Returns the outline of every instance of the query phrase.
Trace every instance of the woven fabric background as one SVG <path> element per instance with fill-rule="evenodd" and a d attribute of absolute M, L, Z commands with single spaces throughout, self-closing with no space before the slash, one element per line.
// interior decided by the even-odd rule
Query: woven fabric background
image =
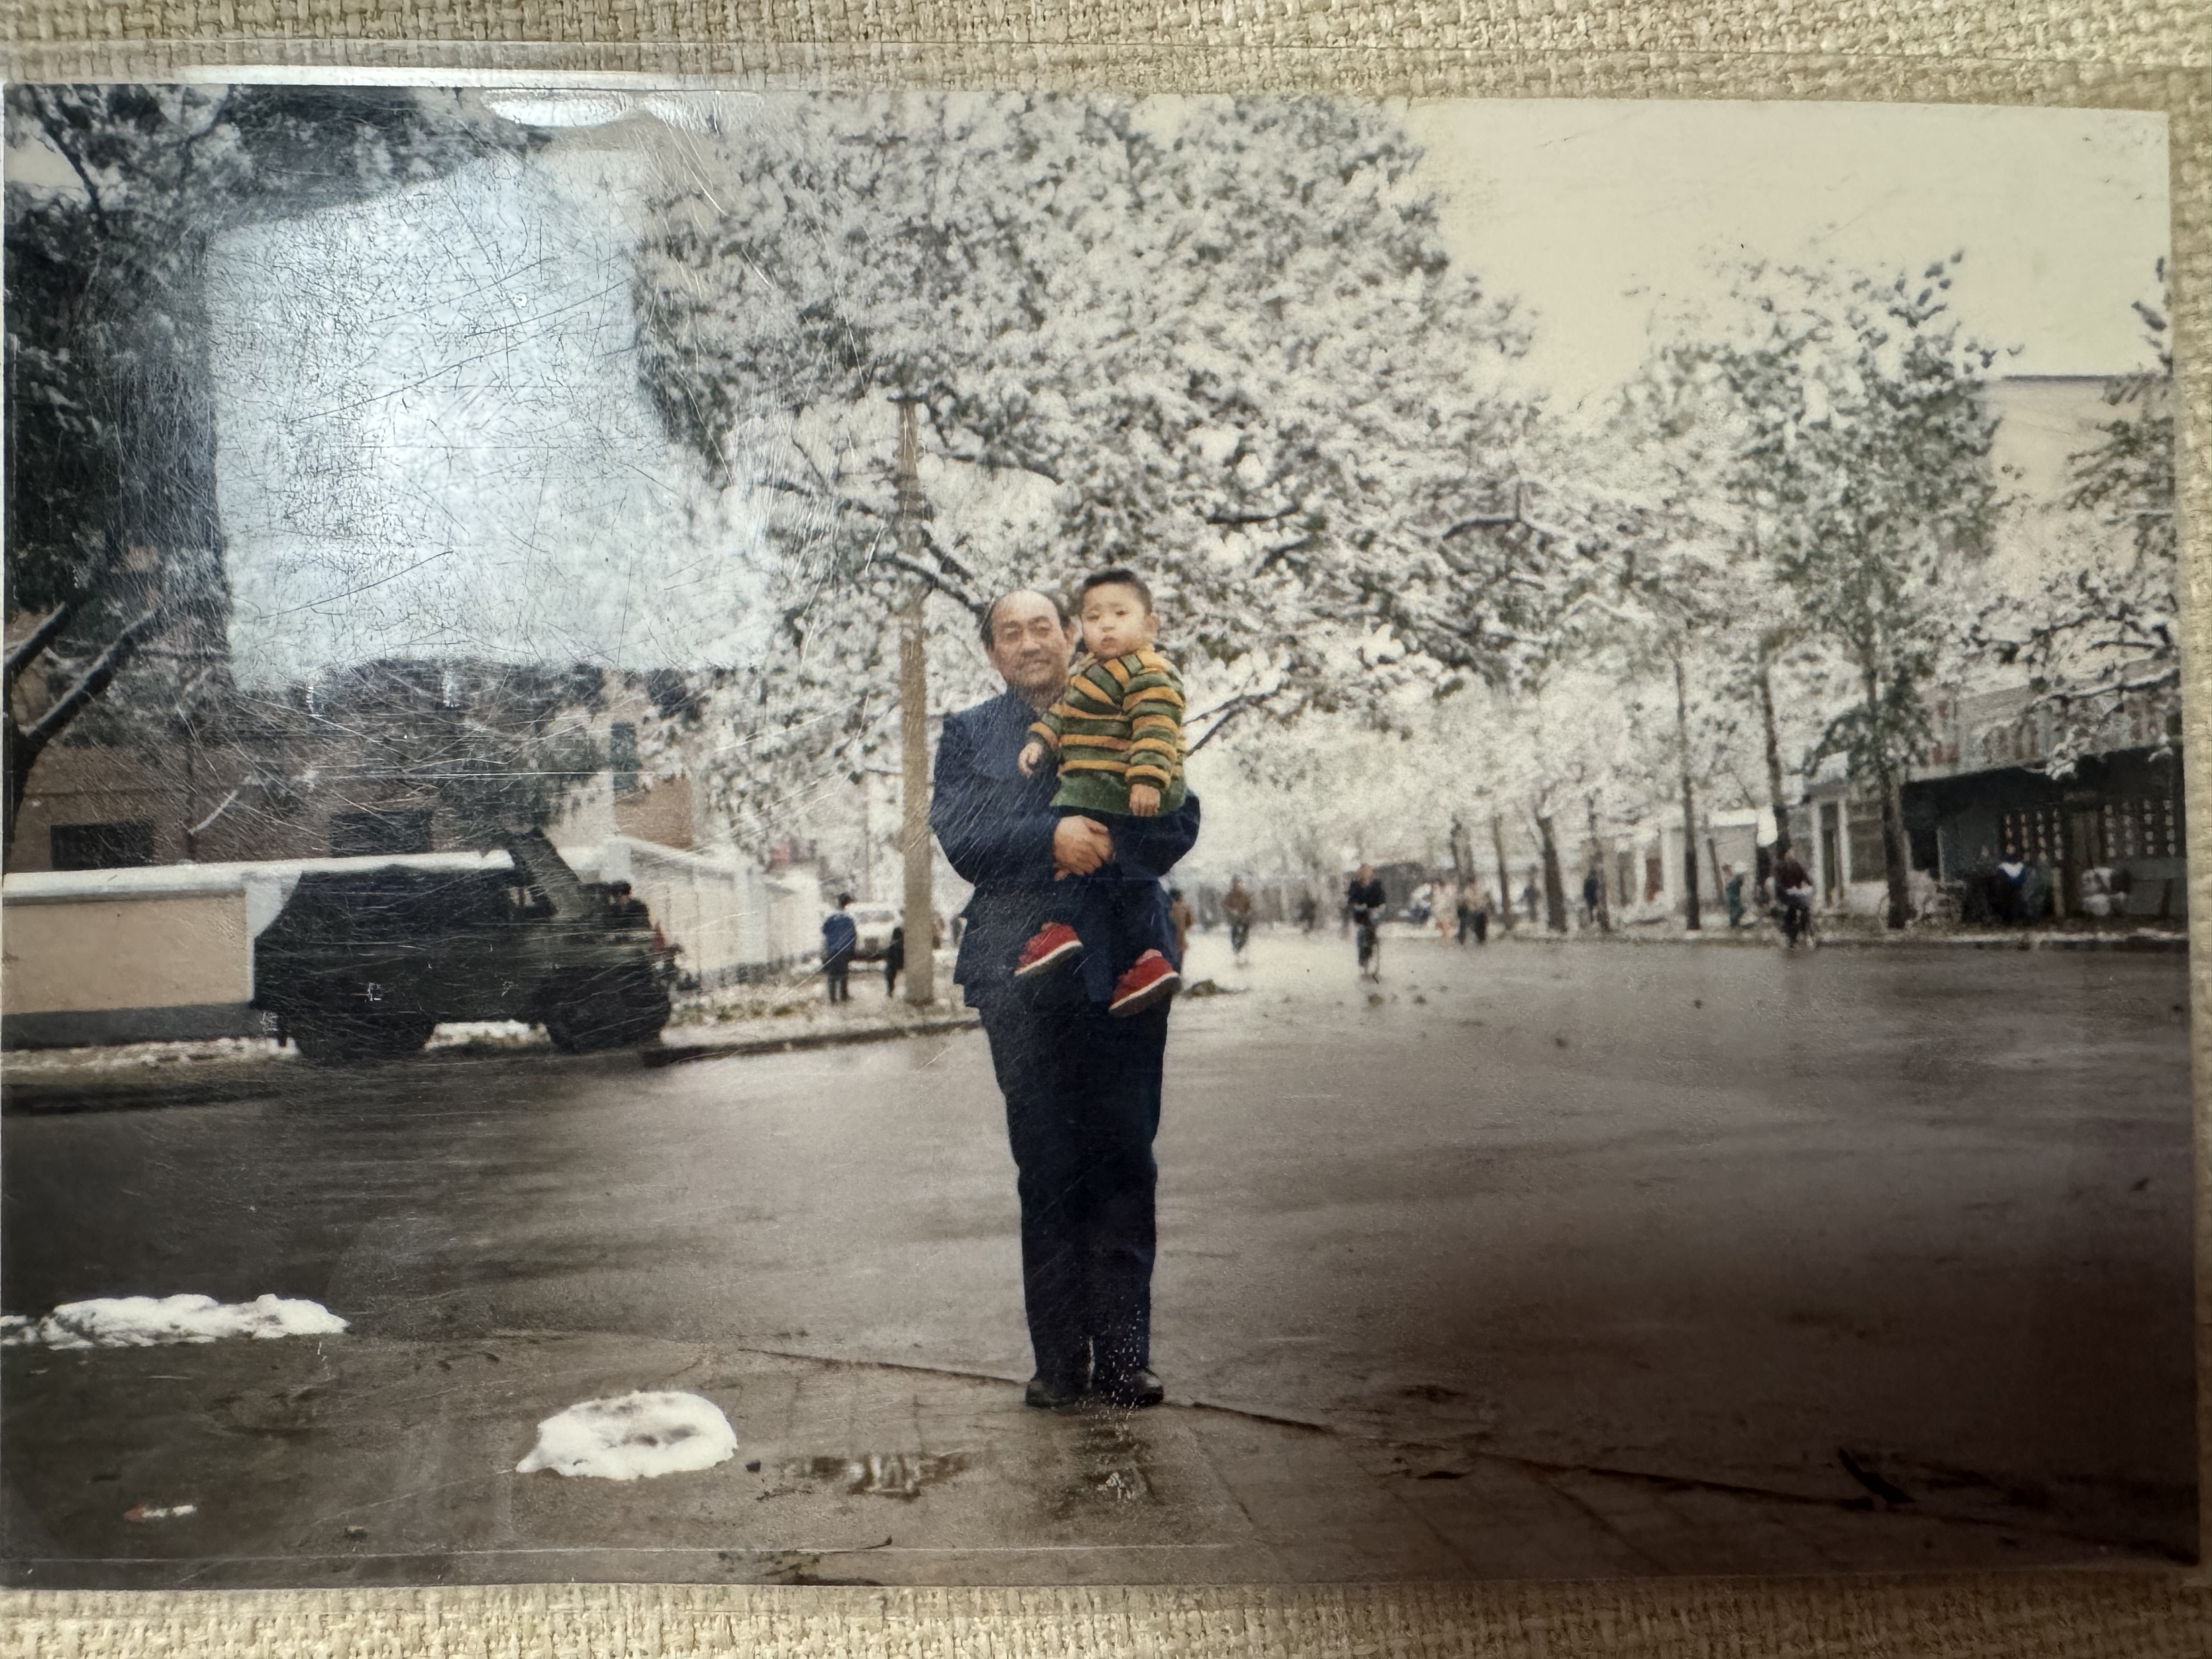
<path fill-rule="evenodd" d="M 136 75 L 224 64 L 711 74 L 781 83 L 1049 84 L 1154 91 L 1305 88 L 1371 94 L 1882 99 L 2162 108 L 2172 121 L 2175 309 L 2185 417 L 2181 434 L 2191 817 L 2212 826 L 2212 0 L 5 0 L 9 79 Z M 2200 1576 L 2083 1573 L 2068 1575 L 1231 1589 L 925 1590 L 630 1587 L 133 1595 L 17 1593 L 0 1598 L 0 1656 L 115 1659 L 616 1654 L 643 1659 L 723 1654 L 1030 1659 L 1306 1653 L 1422 1659 L 1430 1655 L 1630 1656 L 1941 1656 L 1947 1659 L 2173 1659 L 2212 1654 L 2212 1594 Z M 2212 836 L 2198 837 L 2191 879 L 2197 1103 L 2199 1371 L 2212 1370 L 2212 1233 L 2203 1198 L 2212 1187 Z M 2200 1443 L 2212 1445 L 2212 1413 L 2199 1407 Z"/>

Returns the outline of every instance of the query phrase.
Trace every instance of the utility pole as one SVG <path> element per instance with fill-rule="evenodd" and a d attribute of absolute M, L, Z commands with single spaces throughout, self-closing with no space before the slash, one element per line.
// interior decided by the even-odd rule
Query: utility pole
<path fill-rule="evenodd" d="M 909 1004 L 926 1006 L 934 1001 L 934 916 L 933 897 L 933 854 L 929 816 L 929 766 L 926 615 L 927 586 L 914 577 L 914 591 L 903 616 L 900 643 L 900 681 L 902 782 L 904 881 L 905 996 Z M 915 399 L 898 398 L 897 505 L 900 551 L 910 571 L 921 565 L 921 520 L 927 511 L 918 479 L 918 420 Z"/>

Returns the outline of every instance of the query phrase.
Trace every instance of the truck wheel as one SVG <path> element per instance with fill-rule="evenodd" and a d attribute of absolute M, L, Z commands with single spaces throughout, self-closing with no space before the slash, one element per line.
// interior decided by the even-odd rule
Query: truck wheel
<path fill-rule="evenodd" d="M 373 1018 L 293 1016 L 287 1020 L 289 1033 L 305 1060 L 315 1064 L 330 1065 L 393 1059 L 421 1050 L 434 1029 L 434 1022 L 416 1016 L 394 1016 Z"/>
<path fill-rule="evenodd" d="M 578 1054 L 642 1045 L 655 1037 L 669 1018 L 670 1006 L 665 988 L 649 978 L 641 975 L 598 979 L 554 988 L 546 1000 L 542 1021 L 553 1044 L 563 1053 Z"/>

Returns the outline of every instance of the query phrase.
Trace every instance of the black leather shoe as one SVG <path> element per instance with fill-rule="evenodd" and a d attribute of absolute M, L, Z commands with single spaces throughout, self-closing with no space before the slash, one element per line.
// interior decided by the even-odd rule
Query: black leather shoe
<path fill-rule="evenodd" d="M 1042 1410 L 1061 1411 L 1075 1409 L 1083 1404 L 1084 1395 L 1080 1388 L 1055 1383 L 1039 1372 L 1029 1380 L 1024 1391 L 1024 1405 L 1030 1407 Z"/>
<path fill-rule="evenodd" d="M 1162 1404 L 1164 1397 L 1164 1386 L 1159 1377 L 1151 1370 L 1141 1369 L 1123 1376 L 1101 1380 L 1094 1385 L 1094 1394 L 1115 1406 L 1127 1409 L 1144 1409 Z"/>

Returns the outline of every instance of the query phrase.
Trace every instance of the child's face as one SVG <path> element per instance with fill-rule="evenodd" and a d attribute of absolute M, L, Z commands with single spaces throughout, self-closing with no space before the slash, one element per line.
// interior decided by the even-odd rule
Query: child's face
<path fill-rule="evenodd" d="M 1085 646 L 1094 656 L 1103 659 L 1127 655 L 1151 645 L 1157 633 L 1157 619 L 1137 591 L 1123 586 L 1110 584 L 1091 589 L 1084 598 L 1080 617 Z"/>

